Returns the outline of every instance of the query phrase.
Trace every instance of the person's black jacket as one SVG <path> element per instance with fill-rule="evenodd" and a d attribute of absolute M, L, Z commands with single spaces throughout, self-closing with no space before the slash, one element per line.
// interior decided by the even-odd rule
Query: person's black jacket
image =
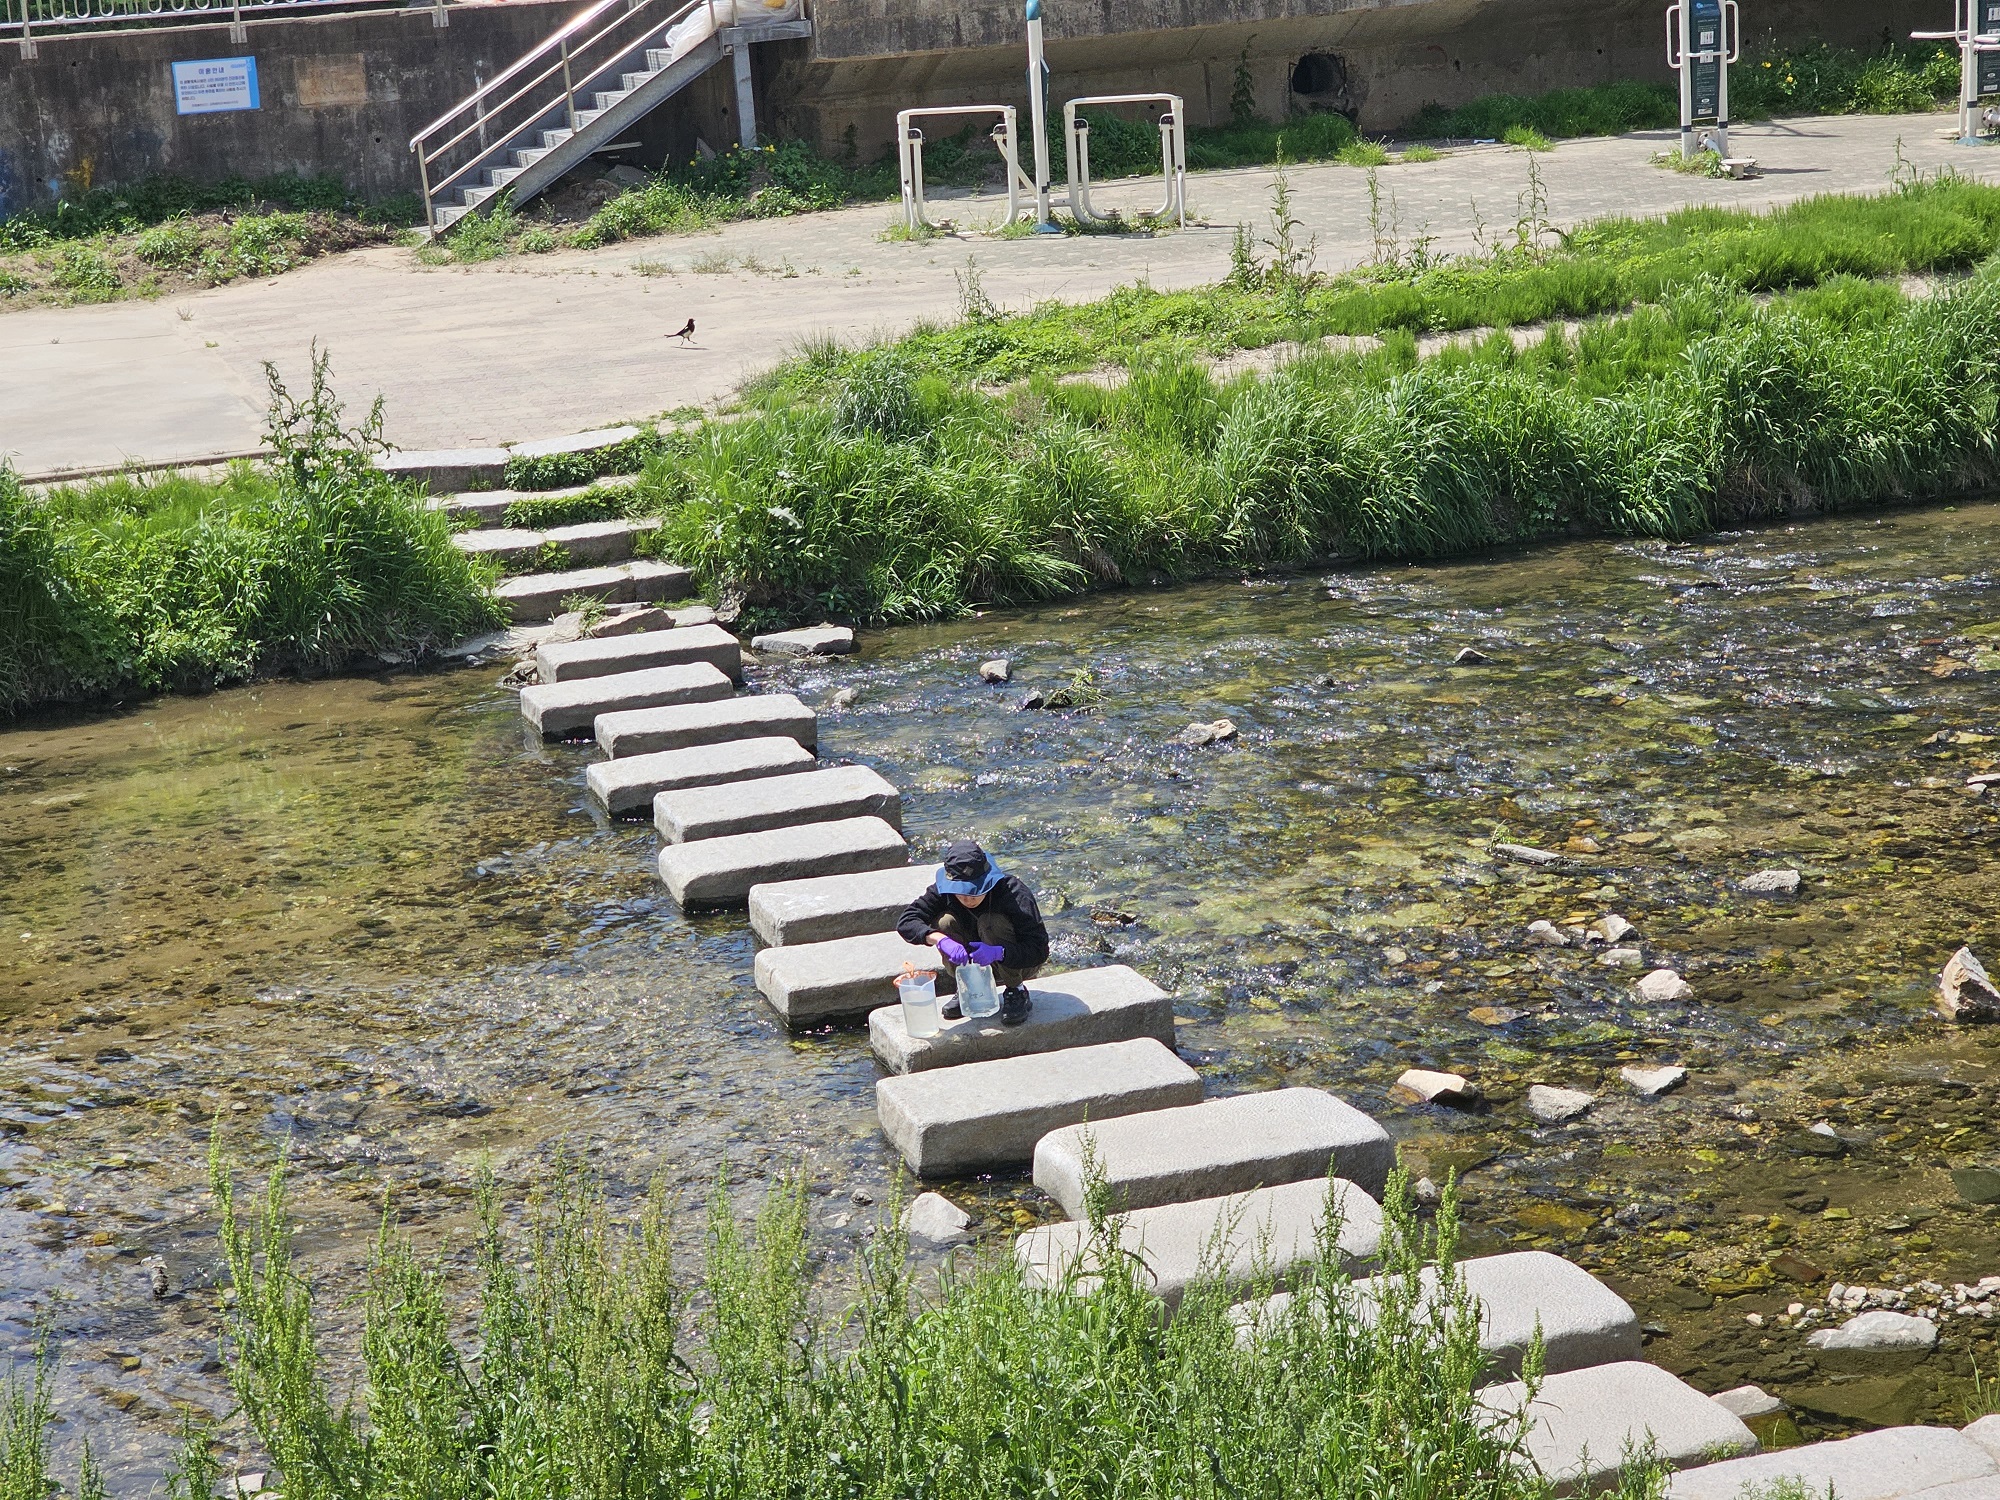
<path fill-rule="evenodd" d="M 977 911 L 964 905 L 956 897 L 938 893 L 934 883 L 905 910 L 896 928 L 906 942 L 921 946 L 930 932 L 937 930 L 938 918 L 949 911 L 963 924 L 962 931 L 977 932 L 980 915 L 1003 915 L 1013 922 L 1014 940 L 1003 945 L 1005 967 L 1030 970 L 1047 963 L 1050 947 L 1046 929 L 1033 892 L 1016 876 L 1004 875 L 987 894 Z"/>

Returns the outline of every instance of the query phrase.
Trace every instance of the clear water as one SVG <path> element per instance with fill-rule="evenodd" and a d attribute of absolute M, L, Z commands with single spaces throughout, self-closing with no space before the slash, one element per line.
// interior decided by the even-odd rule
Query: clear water
<path fill-rule="evenodd" d="M 1743 1320 L 1818 1294 L 1768 1265 L 1787 1253 L 1845 1281 L 2000 1273 L 2000 1212 L 1959 1202 L 1946 1168 L 1994 1160 L 2000 1050 L 1933 1017 L 1932 976 L 1952 948 L 1993 937 L 1993 809 L 1962 784 L 2000 755 L 2000 650 L 1989 654 L 2000 506 L 1825 521 L 1685 545 L 1580 543 L 1461 564 L 1387 567 L 1129 593 L 867 637 L 859 660 L 756 669 L 753 687 L 860 698 L 823 718 L 822 755 L 874 764 L 906 789 L 906 825 L 922 856 L 970 831 L 1043 894 L 1059 967 L 1128 961 L 1176 992 L 1181 1047 L 1215 1092 L 1323 1085 L 1387 1121 L 1416 1172 L 1463 1171 L 1475 1248 L 1544 1244 L 1592 1264 L 1664 1330 L 1648 1354 L 1711 1390 L 1753 1378 L 1789 1393 L 1826 1384 L 1788 1335 Z M 835 1275 L 889 1187 L 864 1034 L 850 1025 L 788 1035 L 756 994 L 742 916 L 682 918 L 653 880 L 651 828 L 601 822 L 581 792 L 587 749 L 532 744 L 492 670 L 267 686 L 0 734 L 0 1340 L 23 1351 L 38 1308 L 63 1334 L 61 1451 L 90 1434 L 124 1493 L 146 1493 L 170 1446 L 175 1403 L 228 1408 L 216 1365 L 205 1159 L 212 1120 L 247 1167 L 290 1141 L 305 1248 L 338 1331 L 383 1205 L 428 1244 L 461 1238 L 480 1161 L 518 1198 L 564 1142 L 629 1192 L 659 1173 L 697 1205 L 723 1169 L 746 1190 L 804 1160 L 821 1188 L 814 1215 Z M 1637 923 L 1645 959 L 1685 973 L 1696 999 L 1656 1006 L 1586 953 L 1524 946 L 1525 923 L 1618 912 Z M 1988 1330 L 1954 1329 L 1906 1402 L 1939 1420 L 2000 1356 Z M 1389 1086 L 1408 1065 L 1471 1073 L 1495 1105 L 1463 1115 L 1398 1103 Z M 1021 1178 L 955 1187 L 991 1241 L 1051 1210 Z M 1591 1089 L 1601 1102 L 1579 1125 L 1538 1128 L 1517 1101 L 1537 1081 Z M 1671 1099 L 1639 1102 L 1617 1078 L 1624 1063 L 1682 1062 L 1695 1077 Z M 1773 865 L 1804 872 L 1802 900 L 1749 899 L 1732 882 Z M 1855 1142 L 1837 1161 L 1801 1154 L 1798 1133 L 1827 1117 Z M 1020 693 L 1069 683 L 1090 711 L 1016 711 Z M 1239 738 L 1195 749 L 1170 743 L 1187 723 L 1228 717 Z M 1508 840 L 1567 853 L 1548 871 L 1495 856 Z M 1011 686 L 982 684 L 977 663 L 1003 654 L 1016 664 Z M 156 1302 L 143 1260 L 165 1258 L 174 1293 Z"/>

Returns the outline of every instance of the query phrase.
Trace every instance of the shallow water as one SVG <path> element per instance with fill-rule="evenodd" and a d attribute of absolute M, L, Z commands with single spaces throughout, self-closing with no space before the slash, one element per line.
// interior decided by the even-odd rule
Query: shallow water
<path fill-rule="evenodd" d="M 1798 1353 L 1798 1335 L 1744 1322 L 1818 1296 L 1781 1255 L 1849 1282 L 2000 1273 L 2000 1210 L 1962 1203 L 1945 1168 L 1992 1161 L 2000 1050 L 1936 1021 L 1929 993 L 1946 954 L 1991 936 L 1992 807 L 1962 788 L 2000 752 L 2000 656 L 1982 638 L 2000 558 L 2000 505 L 1841 519 L 1681 545 L 1580 543 L 1485 560 L 1143 591 L 868 637 L 860 660 L 753 670 L 753 687 L 860 699 L 822 719 L 822 755 L 873 763 L 906 789 L 907 829 L 923 854 L 969 828 L 1045 894 L 1059 966 L 1129 961 L 1177 993 L 1181 1046 L 1217 1094 L 1303 1083 L 1332 1088 L 1391 1124 L 1417 1172 L 1463 1171 L 1475 1247 L 1549 1245 L 1597 1267 L 1661 1329 L 1648 1354 L 1713 1391 L 1752 1378 L 1833 1409 L 1860 1397 Z M 334 1289 L 365 1257 L 385 1192 L 420 1237 L 462 1229 L 480 1161 L 518 1198 L 565 1141 L 629 1191 L 657 1172 L 697 1204 L 723 1168 L 747 1187 L 806 1158 L 823 1192 L 814 1221 L 837 1265 L 888 1188 L 864 1036 L 851 1026 L 788 1036 L 756 994 L 741 915 L 683 919 L 652 879 L 653 832 L 594 818 L 580 788 L 587 749 L 527 744 L 511 696 L 485 671 L 270 686 L 0 735 L 0 1312 L 17 1347 L 39 1307 L 64 1335 L 62 1443 L 110 1449 L 120 1492 L 144 1493 L 169 1447 L 175 1401 L 219 1411 L 204 1163 L 211 1119 L 246 1163 L 292 1141 L 305 1250 Z M 1586 952 L 1523 946 L 1527 921 L 1633 920 L 1646 960 L 1681 970 L 1696 999 L 1654 1006 Z M 1869 1397 L 1941 1419 L 1997 1357 L 1989 1323 Z M 1494 1107 L 1464 1115 L 1397 1103 L 1388 1086 L 1412 1064 L 1475 1075 Z M 1023 1180 L 959 1189 L 991 1238 L 1049 1211 Z M 1580 1124 L 1537 1128 L 1517 1102 L 1532 1082 L 1589 1088 L 1601 1102 Z M 1616 1074 L 1631 1061 L 1685 1063 L 1695 1079 L 1668 1100 L 1637 1101 Z M 1733 881 L 1779 864 L 1804 872 L 1800 900 L 1747 898 Z M 1077 678 L 1091 712 L 1019 712 L 1016 697 Z M 1240 738 L 1200 749 L 1168 743 L 1184 724 L 1228 716 Z M 1843 1158 L 1810 1155 L 1803 1126 L 1828 1118 L 1850 1142 Z M 1507 840 L 1566 852 L 1552 871 L 1495 855 Z M 983 685 L 977 662 L 1012 657 L 1013 685 Z M 156 1302 L 142 1260 L 159 1254 L 174 1291 Z"/>

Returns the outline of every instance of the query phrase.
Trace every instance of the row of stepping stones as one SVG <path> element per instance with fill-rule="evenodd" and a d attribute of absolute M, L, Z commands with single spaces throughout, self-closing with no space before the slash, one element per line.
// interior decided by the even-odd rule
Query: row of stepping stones
<path fill-rule="evenodd" d="M 1364 1313 L 1384 1229 L 1379 1199 L 1396 1154 L 1382 1125 L 1330 1093 L 1306 1087 L 1206 1100 L 1202 1078 L 1176 1052 L 1172 996 L 1122 964 L 1049 975 L 1030 984 L 1034 1008 L 1018 1028 L 969 1017 L 913 1037 L 893 996 L 900 974 L 941 966 L 934 949 L 904 943 L 893 924 L 931 879 L 931 866 L 911 864 L 898 789 L 868 767 L 820 764 L 816 714 L 792 694 L 738 694 L 743 658 L 735 636 L 711 623 L 539 648 L 539 684 L 522 690 L 522 714 L 547 738 L 593 737 L 605 757 L 586 770 L 587 794 L 613 818 L 650 814 L 660 834 L 659 875 L 683 910 L 744 908 L 757 943 L 755 983 L 788 1024 L 864 1017 L 883 1074 L 875 1089 L 880 1127 L 916 1177 L 929 1181 L 1026 1167 L 1069 1219 L 1018 1235 L 1014 1255 L 1031 1283 L 1059 1286 L 1084 1266 L 1086 1156 L 1117 1203 L 1122 1245 L 1137 1255 L 1169 1314 L 1204 1268 L 1247 1288 L 1266 1269 L 1283 1283 L 1317 1258 L 1316 1234 L 1331 1193 L 1343 1222 L 1338 1247 Z M 1571 1492 L 1614 1487 L 1622 1455 L 1648 1442 L 1681 1471 L 1669 1493 L 1678 1500 L 1716 1500 L 1797 1473 L 1819 1494 L 1832 1479 L 1842 1500 L 2000 1500 L 2000 1418 L 1965 1430 L 1912 1428 L 1757 1457 L 1758 1439 L 1735 1411 L 1642 1359 L 1642 1330 L 1631 1306 L 1585 1270 L 1550 1253 L 1531 1251 L 1466 1260 L 1461 1271 L 1479 1306 L 1489 1382 L 1482 1401 L 1499 1421 L 1526 1400 L 1519 1363 L 1539 1328 L 1548 1372 L 1533 1404 L 1527 1456 Z M 757 637 L 755 651 L 800 654 L 852 648 L 852 635 L 822 630 Z M 1235 1309 L 1242 1338 L 1254 1339 L 1294 1313 L 1289 1293 Z"/>

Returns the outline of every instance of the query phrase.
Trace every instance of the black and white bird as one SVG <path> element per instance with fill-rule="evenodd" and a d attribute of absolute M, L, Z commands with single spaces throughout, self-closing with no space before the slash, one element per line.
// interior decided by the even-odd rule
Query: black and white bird
<path fill-rule="evenodd" d="M 691 342 L 696 326 L 694 317 L 690 317 L 684 327 L 677 332 L 667 336 L 680 338 L 685 344 Z"/>

